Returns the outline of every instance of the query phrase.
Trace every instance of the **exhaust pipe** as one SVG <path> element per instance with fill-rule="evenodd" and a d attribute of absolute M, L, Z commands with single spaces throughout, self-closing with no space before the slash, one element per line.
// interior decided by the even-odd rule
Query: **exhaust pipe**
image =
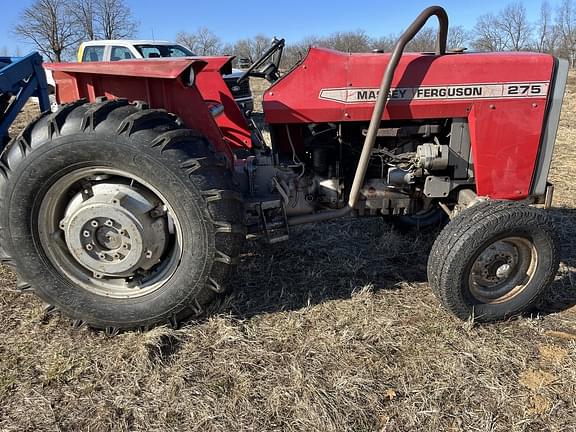
<path fill-rule="evenodd" d="M 394 75 L 401 57 L 407 45 L 424 26 L 430 17 L 434 16 L 438 17 L 439 28 L 435 55 L 442 55 L 446 53 L 448 26 L 448 16 L 445 10 L 439 6 L 433 6 L 424 10 L 404 32 L 398 40 L 392 53 L 383 77 L 361 153 L 347 205 L 341 209 L 288 218 L 288 225 L 295 225 L 328 220 L 349 215 L 354 209 L 358 201 L 361 188 L 364 183 L 365 177 L 370 159 L 374 146 L 384 110 L 389 98 L 389 93 Z"/>

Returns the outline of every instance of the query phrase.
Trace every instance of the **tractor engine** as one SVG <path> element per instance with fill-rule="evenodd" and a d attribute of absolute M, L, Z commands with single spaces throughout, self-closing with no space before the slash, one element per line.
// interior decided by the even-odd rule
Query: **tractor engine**
<path fill-rule="evenodd" d="M 252 222 L 262 231 L 269 231 L 271 227 L 283 227 L 286 218 L 318 212 L 324 210 L 342 208 L 346 203 L 367 131 L 367 123 L 324 123 L 303 125 L 296 127 L 283 127 L 276 131 L 289 145 L 289 151 L 277 152 L 275 157 L 265 153 L 250 158 L 245 166 L 245 187 L 255 199 Z M 385 122 L 379 128 L 359 200 L 355 210 L 358 216 L 373 216 L 410 215 L 429 209 L 436 199 L 446 198 L 455 184 L 470 182 L 473 175 L 470 160 L 468 127 L 465 119 Z"/>
<path fill-rule="evenodd" d="M 379 129 L 375 146 L 370 159 L 360 200 L 356 210 L 361 215 L 397 215 L 410 214 L 426 204 L 422 203 L 425 174 L 444 172 L 448 167 L 448 136 L 451 128 L 441 122 L 426 122 L 412 123 L 400 122 L 387 124 Z M 345 123 L 338 125 L 331 124 L 313 125 L 309 126 L 305 147 L 308 158 L 307 162 L 312 168 L 317 186 L 316 204 L 317 209 L 323 207 L 340 208 L 347 197 L 342 191 L 349 191 L 367 131 L 367 124 Z"/>

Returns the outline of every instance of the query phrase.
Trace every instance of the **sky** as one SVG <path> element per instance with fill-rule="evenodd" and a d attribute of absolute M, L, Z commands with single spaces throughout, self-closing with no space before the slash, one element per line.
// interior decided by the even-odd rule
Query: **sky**
<path fill-rule="evenodd" d="M 317 2 L 309 0 L 266 1 L 192 0 L 124 0 L 132 9 L 135 18 L 139 23 L 139 32 L 136 37 L 142 39 L 173 40 L 178 31 L 193 31 L 202 26 L 207 27 L 221 37 L 224 42 L 231 42 L 261 33 L 270 36 L 284 37 L 288 43 L 298 41 L 309 35 L 323 36 L 338 31 L 364 29 L 373 38 L 397 33 L 409 25 L 421 10 L 433 4 L 435 0 L 379 0 L 336 0 Z M 34 0 L 0 0 L 0 51 L 7 50 L 10 55 L 31 51 L 33 47 L 18 39 L 10 30 L 17 24 L 19 15 L 23 9 L 32 4 Z M 478 15 L 500 10 L 507 2 L 500 0 L 440 0 L 436 2 L 448 11 L 451 24 L 472 28 Z M 537 21 L 541 0 L 523 0 L 531 21 Z M 552 7 L 556 7 L 561 0 L 549 0 Z"/>

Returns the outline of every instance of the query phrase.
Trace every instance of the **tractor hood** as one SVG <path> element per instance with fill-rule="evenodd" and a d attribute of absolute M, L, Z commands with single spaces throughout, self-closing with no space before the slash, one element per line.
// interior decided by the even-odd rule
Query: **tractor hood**
<path fill-rule="evenodd" d="M 402 56 L 395 74 L 384 118 L 405 118 L 408 110 L 413 118 L 416 112 L 422 112 L 422 116 L 444 118 L 449 110 L 452 117 L 466 117 L 473 106 L 490 100 L 505 103 L 530 99 L 546 99 L 554 68 L 554 57 L 546 54 L 530 53 L 474 53 L 442 55 L 407 53 Z M 265 93 L 263 105 L 268 123 L 369 121 L 390 54 L 373 53 L 361 54 L 350 54 L 322 48 L 311 48 L 303 61 L 288 74 L 278 81 Z"/>
<path fill-rule="evenodd" d="M 438 55 L 407 53 L 402 56 L 395 71 L 382 120 L 401 120 L 424 121 L 434 119 L 463 119 L 468 123 L 478 194 L 505 199 L 518 199 L 529 195 L 531 187 L 534 194 L 542 194 L 554 144 L 566 78 L 567 63 L 547 54 L 517 52 L 519 53 L 475 53 Z M 312 48 L 304 60 L 266 91 L 262 102 L 266 120 L 273 129 L 277 125 L 309 123 L 336 123 L 359 122 L 367 125 L 372 115 L 384 73 L 390 59 L 390 54 L 350 54 L 324 49 Z"/>

